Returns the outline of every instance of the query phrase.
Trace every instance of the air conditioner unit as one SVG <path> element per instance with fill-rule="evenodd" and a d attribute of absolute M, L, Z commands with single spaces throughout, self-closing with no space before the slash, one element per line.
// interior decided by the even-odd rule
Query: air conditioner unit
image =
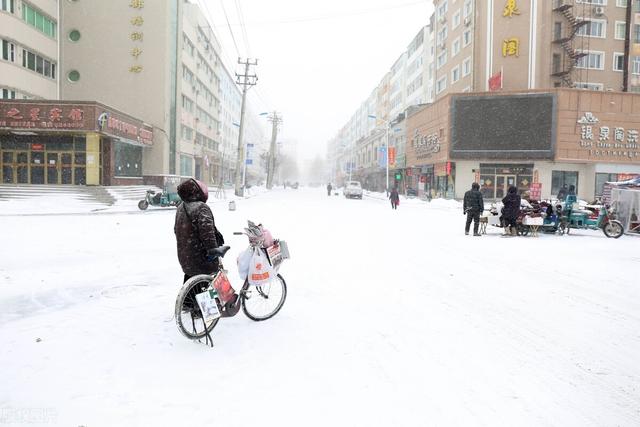
<path fill-rule="evenodd" d="M 593 12 L 595 16 L 603 16 L 605 12 L 605 11 L 604 7 L 600 6 L 596 6 L 595 8 L 594 6 Z"/>
<path fill-rule="evenodd" d="M 468 18 L 464 18 L 464 22 L 463 20 L 465 26 L 469 26 L 471 23 L 471 19 L 467 17 Z"/>

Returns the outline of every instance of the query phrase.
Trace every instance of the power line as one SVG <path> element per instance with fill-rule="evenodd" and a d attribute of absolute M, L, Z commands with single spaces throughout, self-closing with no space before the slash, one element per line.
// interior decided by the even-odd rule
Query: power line
<path fill-rule="evenodd" d="M 229 21 L 225 6 L 224 5 L 224 0 L 220 0 L 221 5 L 224 13 L 228 28 L 232 38 L 237 54 L 238 58 L 240 58 L 241 57 L 235 37 Z"/>
<path fill-rule="evenodd" d="M 245 45 L 247 51 L 247 55 L 251 57 L 251 51 L 249 43 L 249 41 L 245 23 L 244 16 L 239 0 L 235 0 L 235 4 L 237 13 L 240 21 L 242 33 L 244 39 Z"/>

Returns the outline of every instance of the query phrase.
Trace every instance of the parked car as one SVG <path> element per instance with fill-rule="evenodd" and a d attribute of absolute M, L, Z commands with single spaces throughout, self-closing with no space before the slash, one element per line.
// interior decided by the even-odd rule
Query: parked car
<path fill-rule="evenodd" d="M 357 198 L 362 199 L 363 191 L 360 182 L 356 181 L 350 181 L 346 183 L 343 193 L 346 198 Z"/>

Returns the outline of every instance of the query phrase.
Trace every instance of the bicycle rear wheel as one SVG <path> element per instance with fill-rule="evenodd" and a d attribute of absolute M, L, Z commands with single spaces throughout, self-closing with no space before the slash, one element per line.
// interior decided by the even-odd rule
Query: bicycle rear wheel
<path fill-rule="evenodd" d="M 282 307 L 286 299 L 287 293 L 286 281 L 279 273 L 275 279 L 262 286 L 250 286 L 246 280 L 241 293 L 242 297 L 242 307 L 246 316 L 255 321 L 261 321 L 266 320 L 274 316 Z"/>
<path fill-rule="evenodd" d="M 210 287 L 212 279 L 210 275 L 203 274 L 195 276 L 184 283 L 176 299 L 175 310 L 176 323 L 181 333 L 186 337 L 193 340 L 204 338 L 207 334 L 211 332 L 216 325 L 219 319 L 205 321 L 195 296 L 205 291 Z"/>

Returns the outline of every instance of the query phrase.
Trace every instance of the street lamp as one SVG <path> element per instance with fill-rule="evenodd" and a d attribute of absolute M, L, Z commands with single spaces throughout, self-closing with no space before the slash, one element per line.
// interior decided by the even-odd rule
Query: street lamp
<path fill-rule="evenodd" d="M 386 157 L 385 161 L 386 165 L 386 190 L 387 196 L 389 193 L 389 154 L 390 132 L 390 128 L 391 124 L 389 121 L 382 119 L 378 119 L 377 116 L 369 114 L 368 117 L 374 119 L 382 121 L 386 126 Z"/>

